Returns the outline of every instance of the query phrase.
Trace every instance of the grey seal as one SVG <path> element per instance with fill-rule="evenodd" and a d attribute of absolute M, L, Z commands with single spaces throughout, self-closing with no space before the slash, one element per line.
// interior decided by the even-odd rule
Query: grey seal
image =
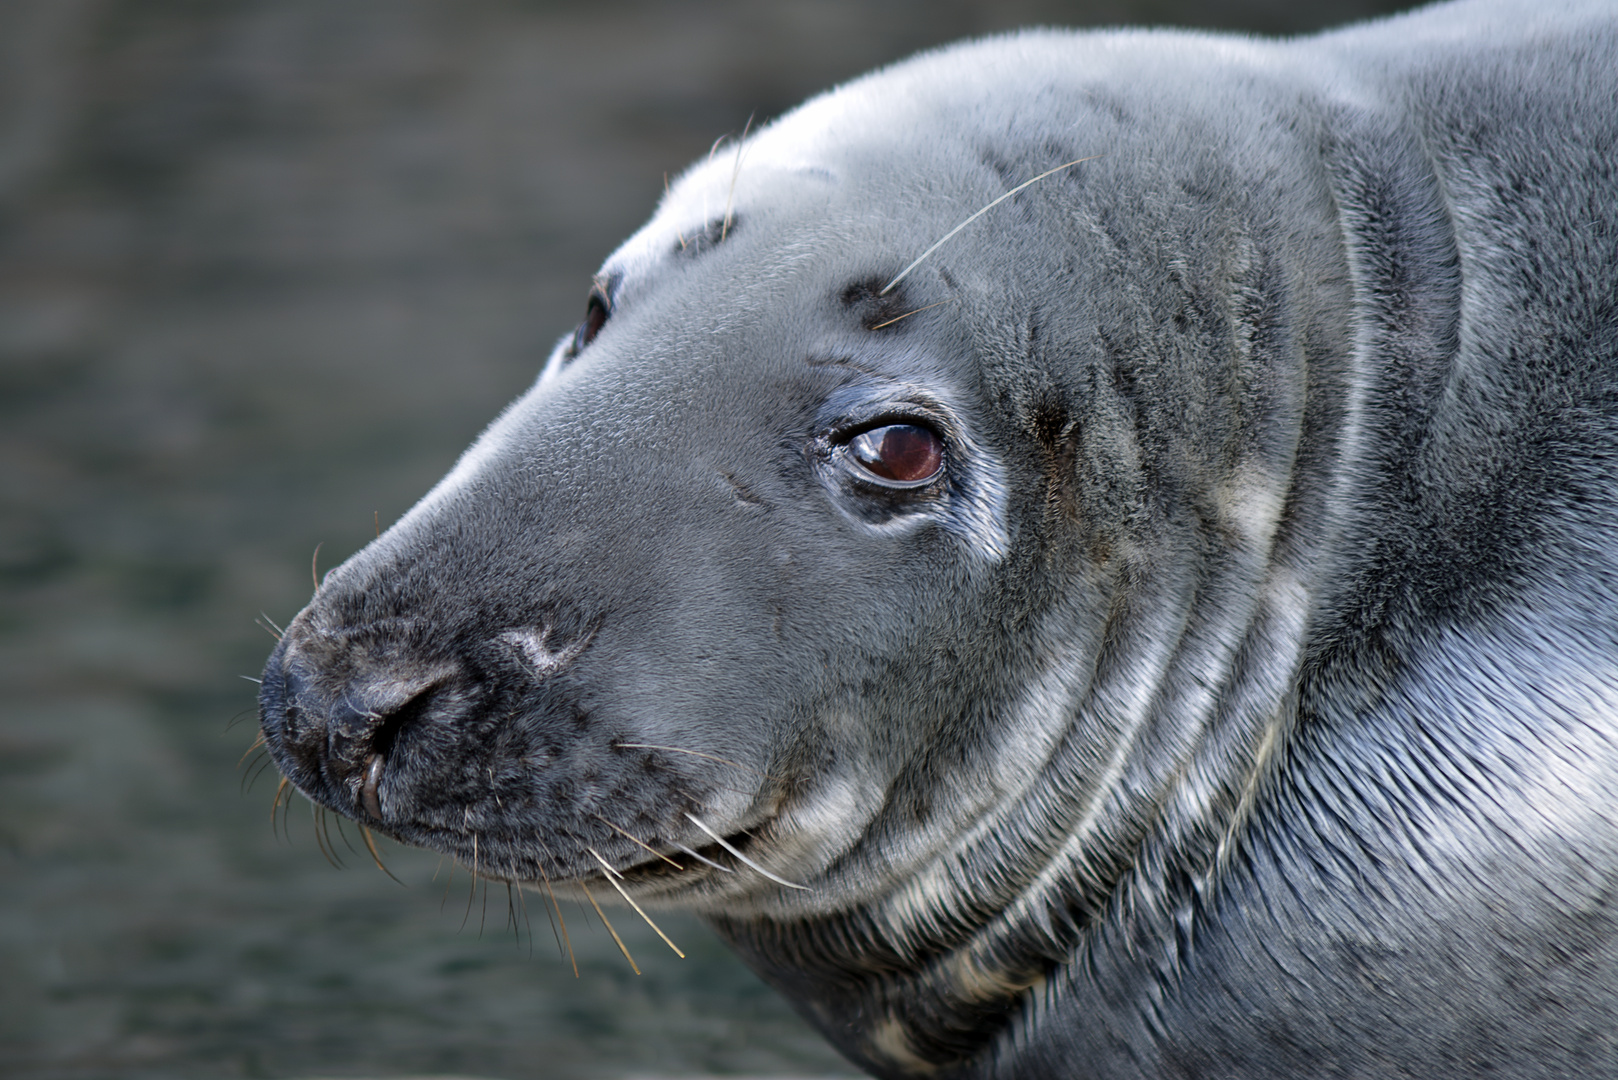
<path fill-rule="evenodd" d="M 1618 1076 L 1618 17 L 1606 2 L 1466 2 L 1287 42 L 1174 32 L 1024 33 L 934 52 L 830 91 L 690 170 L 595 279 L 584 322 L 439 485 L 384 535 L 326 577 L 268 660 L 261 729 L 284 775 L 313 800 L 398 839 L 450 853 L 482 874 L 564 893 L 696 909 L 850 1058 L 880 1077 Z"/>

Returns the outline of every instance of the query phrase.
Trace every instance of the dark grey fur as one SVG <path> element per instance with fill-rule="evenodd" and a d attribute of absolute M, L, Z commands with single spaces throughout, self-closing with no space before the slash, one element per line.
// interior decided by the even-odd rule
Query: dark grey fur
<path fill-rule="evenodd" d="M 821 97 L 683 178 L 650 224 L 604 266 L 588 325 L 415 511 L 327 578 L 267 665 L 262 728 L 284 773 L 315 801 L 502 878 L 607 893 L 598 852 L 642 903 L 695 907 L 847 1054 L 880 1076 L 1618 1076 L 1618 19 L 1611 3 L 1463 3 L 1292 43 L 1169 33 L 1025 34 L 930 54 Z M 895 420 L 930 426 L 947 446 L 939 480 L 897 491 L 861 478 L 846 445 L 860 429 Z M 1031 175 L 1092 154 L 992 209 L 883 295 L 883 284 L 959 221 Z M 770 876 L 711 841 L 700 820 Z"/>

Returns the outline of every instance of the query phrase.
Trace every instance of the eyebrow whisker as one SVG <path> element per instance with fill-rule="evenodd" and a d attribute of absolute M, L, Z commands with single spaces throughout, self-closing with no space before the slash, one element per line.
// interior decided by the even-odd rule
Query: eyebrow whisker
<path fill-rule="evenodd" d="M 913 270 L 945 243 L 990 209 L 1044 178 L 1083 162 L 1095 159 L 1103 155 L 1097 154 L 1068 162 L 1042 173 L 1000 195 L 969 216 L 944 235 L 902 270 L 877 293 L 878 297 L 885 295 Z"/>

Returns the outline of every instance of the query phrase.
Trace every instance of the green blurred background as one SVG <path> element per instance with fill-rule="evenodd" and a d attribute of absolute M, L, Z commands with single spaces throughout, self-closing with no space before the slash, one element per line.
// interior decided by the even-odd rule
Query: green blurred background
<path fill-rule="evenodd" d="M 691 958 L 680 962 L 631 918 L 616 920 L 646 974 L 633 976 L 604 933 L 571 919 L 582 976 L 559 959 L 546 922 L 511 924 L 504 889 L 469 899 L 468 880 L 426 854 L 387 848 L 402 889 L 336 840 L 348 871 L 327 865 L 301 798 L 279 839 L 270 826 L 273 769 L 246 789 L 238 761 L 255 735 L 254 676 L 272 642 L 254 618 L 288 619 L 309 595 L 311 552 L 331 567 L 412 504 L 497 410 L 530 383 L 552 341 L 576 322 L 592 268 L 650 212 L 665 179 L 723 135 L 880 63 L 946 40 L 1027 24 L 1175 23 L 1288 34 L 1404 6 L 1368 1 L 1010 0 L 564 3 L 462 0 L 0 0 L 0 1075 L 32 1078 L 349 1076 L 460 1073 L 502 1078 L 848 1074 L 846 1066 L 690 918 L 666 921 Z"/>

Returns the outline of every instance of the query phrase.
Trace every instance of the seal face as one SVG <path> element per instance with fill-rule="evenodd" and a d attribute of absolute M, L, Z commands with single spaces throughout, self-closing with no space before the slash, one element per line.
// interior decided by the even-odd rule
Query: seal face
<path fill-rule="evenodd" d="M 557 346 L 539 379 L 406 517 L 326 578 L 268 661 L 261 699 L 262 731 L 285 776 L 319 804 L 513 882 L 699 910 L 850 1057 L 880 1076 L 1618 1075 L 1618 169 L 1618 28 L 1607 4 L 1464 3 L 1284 44 L 1173 33 L 1021 34 L 929 54 L 821 96 L 684 177 L 596 278 L 580 328 Z"/>

